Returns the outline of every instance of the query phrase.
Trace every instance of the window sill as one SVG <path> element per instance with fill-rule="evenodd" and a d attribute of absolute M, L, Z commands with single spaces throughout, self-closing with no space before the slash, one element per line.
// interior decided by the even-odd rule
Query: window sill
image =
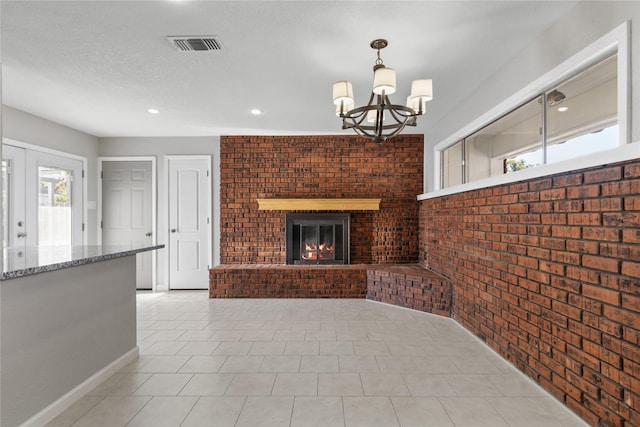
<path fill-rule="evenodd" d="M 618 148 L 606 151 L 595 153 L 568 161 L 544 165 L 511 173 L 487 178 L 423 194 L 417 196 L 418 201 L 484 188 L 515 182 L 528 180 L 571 171 L 598 166 L 640 158 L 640 141 L 638 142 L 630 143 Z"/>

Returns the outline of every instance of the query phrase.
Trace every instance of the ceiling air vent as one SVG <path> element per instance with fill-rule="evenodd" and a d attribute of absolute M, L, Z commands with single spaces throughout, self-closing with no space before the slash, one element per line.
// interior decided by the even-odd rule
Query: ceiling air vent
<path fill-rule="evenodd" d="M 216 36 L 167 36 L 167 38 L 176 49 L 180 51 L 218 51 L 223 49 L 222 44 Z"/>

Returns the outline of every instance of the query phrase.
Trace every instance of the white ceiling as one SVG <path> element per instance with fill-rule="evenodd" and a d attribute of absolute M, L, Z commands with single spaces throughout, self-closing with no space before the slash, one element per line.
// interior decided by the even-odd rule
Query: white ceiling
<path fill-rule="evenodd" d="M 97 136 L 194 136 L 248 134 L 334 134 L 342 132 L 331 99 L 332 83 L 345 79 L 353 82 L 357 106 L 368 101 L 376 52 L 369 47 L 370 40 L 386 37 L 390 45 L 380 53 L 386 65 L 397 69 L 398 91 L 390 98 L 403 105 L 414 78 L 433 78 L 434 98 L 415 132 L 423 133 L 428 126 L 455 109 L 476 88 L 574 5 L 576 1 L 199 1 L 2 1 L 1 8 L 2 99 L 4 104 Z M 179 52 L 165 39 L 169 36 L 218 36 L 225 49 L 218 52 Z M 248 111 L 254 107 L 264 110 L 263 116 L 252 116 Z M 160 115 L 148 115 L 147 108 L 158 108 Z"/>

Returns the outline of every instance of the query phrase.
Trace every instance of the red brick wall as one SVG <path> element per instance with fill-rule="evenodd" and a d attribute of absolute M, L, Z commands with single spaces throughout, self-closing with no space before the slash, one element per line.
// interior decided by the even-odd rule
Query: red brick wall
<path fill-rule="evenodd" d="M 420 205 L 420 261 L 451 280 L 454 288 L 453 317 L 593 425 L 624 427 L 640 426 L 640 160 L 498 186 L 422 201 Z"/>
<path fill-rule="evenodd" d="M 423 135 L 402 135 L 380 145 L 355 136 L 221 136 L 221 264 L 285 264 L 285 211 L 259 211 L 256 198 L 381 198 L 380 211 L 353 211 L 351 219 L 351 263 L 396 263 L 415 262 L 418 257 L 418 203 L 415 197 L 423 191 Z"/>
<path fill-rule="evenodd" d="M 235 264 L 231 265 L 221 265 L 210 269 L 209 274 L 210 279 L 209 298 L 364 298 L 367 290 L 367 276 L 366 265 L 330 265 L 324 266 L 302 265 L 250 265 Z"/>
<path fill-rule="evenodd" d="M 451 285 L 443 278 L 417 264 L 408 264 L 404 265 L 388 265 L 372 266 L 367 269 L 366 295 L 368 299 L 439 315 L 446 316 L 451 316 L 451 302 L 452 298 Z"/>

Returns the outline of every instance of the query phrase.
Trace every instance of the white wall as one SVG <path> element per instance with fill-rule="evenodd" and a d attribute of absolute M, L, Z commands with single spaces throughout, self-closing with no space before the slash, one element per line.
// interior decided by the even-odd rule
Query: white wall
<path fill-rule="evenodd" d="M 630 68 L 630 141 L 640 141 L 640 119 L 637 114 L 640 110 L 640 42 L 637 28 L 640 27 L 640 8 L 636 1 L 602 1 L 600 2 L 580 2 L 565 15 L 548 28 L 544 33 L 503 67 L 500 71 L 484 82 L 478 82 L 478 90 L 470 94 L 456 110 L 436 123 L 429 123 L 430 132 L 425 137 L 425 152 L 428 160 L 425 164 L 425 192 L 434 191 L 432 154 L 435 146 L 514 94 L 626 21 L 630 21 L 630 57 L 631 61 Z"/>
<path fill-rule="evenodd" d="M 220 253 L 220 241 L 219 237 L 220 223 L 219 206 L 220 196 L 220 139 L 217 135 L 209 137 L 137 137 L 101 138 L 99 145 L 99 157 L 120 156 L 156 156 L 157 174 L 157 202 L 158 206 L 157 231 L 157 244 L 167 244 L 169 231 L 168 222 L 167 175 L 165 169 L 164 155 L 212 155 L 212 173 L 213 189 L 212 206 L 213 226 L 213 256 L 212 265 L 219 265 Z M 158 257 L 157 280 L 157 291 L 168 290 L 167 274 L 168 256 L 168 250 L 161 250 L 156 252 Z"/>
<path fill-rule="evenodd" d="M 97 195 L 97 182 L 95 170 L 98 151 L 98 141 L 96 137 L 19 110 L 2 105 L 2 137 L 8 139 L 39 146 L 87 158 L 87 168 L 85 182 L 87 186 L 87 194 L 88 202 L 95 202 Z M 85 220 L 88 244 L 96 244 L 97 214 L 95 208 L 88 210 L 88 216 Z"/>

